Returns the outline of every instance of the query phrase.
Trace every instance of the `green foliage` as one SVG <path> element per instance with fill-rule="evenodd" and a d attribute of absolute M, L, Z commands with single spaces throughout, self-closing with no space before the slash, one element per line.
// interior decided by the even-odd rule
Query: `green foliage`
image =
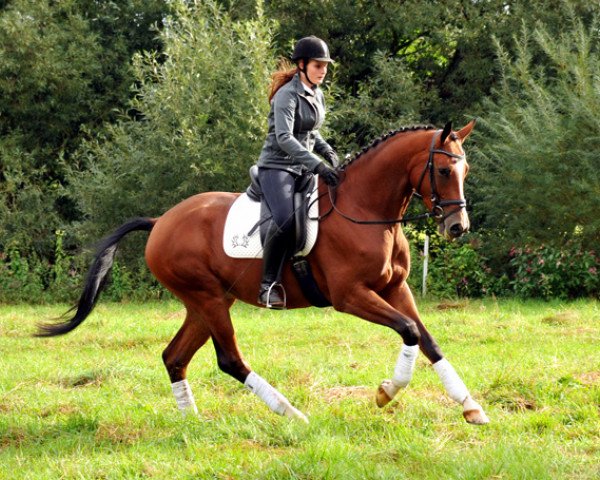
<path fill-rule="evenodd" d="M 40 298 L 45 288 L 43 278 L 45 273 L 43 267 L 37 262 L 22 256 L 18 249 L 13 247 L 0 256 L 1 263 L 0 264 L 0 303 L 27 302 L 37 303 L 34 301 Z"/>
<path fill-rule="evenodd" d="M 422 111 L 423 89 L 418 83 L 403 60 L 378 53 L 374 58 L 375 75 L 361 82 L 356 96 L 347 96 L 334 86 L 332 94 L 335 99 L 335 107 L 328 119 L 336 148 L 345 153 L 366 145 L 381 134 L 404 125 L 418 123 Z"/>
<path fill-rule="evenodd" d="M 510 252 L 511 286 L 516 295 L 525 298 L 538 297 L 546 299 L 555 298 L 573 298 L 586 296 L 600 298 L 600 258 L 594 250 L 587 250 L 576 244 L 569 244 L 559 249 L 545 245 L 537 247 L 513 248 Z"/>
<path fill-rule="evenodd" d="M 432 259 L 430 266 L 431 276 L 428 289 L 435 294 L 442 297 L 481 297 L 493 292 L 491 288 L 492 279 L 490 268 L 486 266 L 484 257 L 469 243 L 456 242 L 446 246 L 446 248 L 431 251 Z"/>
<path fill-rule="evenodd" d="M 17 243 L 24 253 L 51 258 L 53 254 L 52 234 L 57 228 L 67 230 L 69 223 L 80 218 L 80 214 L 65 190 L 65 180 L 73 152 L 81 140 L 83 125 L 90 132 L 104 122 L 115 118 L 114 109 L 125 104 L 133 78 L 129 60 L 135 48 L 158 48 L 151 27 L 168 7 L 160 0 L 111 2 L 65 0 L 60 2 L 25 0 L 13 0 L 0 11 L 0 250 Z"/>
<path fill-rule="evenodd" d="M 525 26 L 516 40 L 517 54 L 514 58 L 499 46 L 499 61 L 503 71 L 503 81 L 493 100 L 486 102 L 489 112 L 481 122 L 482 128 L 477 138 L 486 140 L 477 150 L 474 172 L 477 189 L 477 211 L 483 216 L 479 220 L 484 227 L 503 230 L 504 250 L 512 243 L 540 242 L 560 244 L 570 239 L 586 242 L 597 241 L 600 231 L 600 174 L 597 144 L 600 137 L 600 71 L 598 25 L 596 21 L 588 28 L 579 17 L 571 16 L 564 21 L 564 29 L 558 38 L 541 25 L 531 32 Z"/>
<path fill-rule="evenodd" d="M 570 299 L 579 298 L 600 298 L 600 258 L 594 249 L 574 242 L 558 247 L 548 245 L 519 247 L 515 246 L 506 251 L 497 253 L 495 258 L 491 258 L 485 254 L 490 250 L 485 236 L 471 234 L 464 240 L 460 240 L 449 243 L 437 235 L 430 236 L 430 243 L 427 285 L 428 294 L 441 298 L 496 296 L 500 297 L 513 296 L 524 298 L 541 298 L 545 299 L 558 298 Z M 424 234 L 408 228 L 406 232 L 411 242 L 411 274 L 408 282 L 416 293 L 422 290 L 422 271 Z"/>
<path fill-rule="evenodd" d="M 327 40 L 337 61 L 328 83 L 328 129 L 325 133 L 342 155 L 365 145 L 384 132 L 405 124 L 454 121 L 476 114 L 482 117 L 467 148 L 473 172 L 465 186 L 473 208 L 473 226 L 483 239 L 478 245 L 461 243 L 443 247 L 432 254 L 430 289 L 441 295 L 474 295 L 522 291 L 514 281 L 506 256 L 512 245 L 564 245 L 595 242 L 599 233 L 600 171 L 595 151 L 600 128 L 598 15 L 600 4 L 583 0 L 488 1 L 482 2 L 447 1 L 367 2 L 327 1 L 185 0 L 55 1 L 12 0 L 0 2 L 0 220 L 1 284 L 11 290 L 0 297 L 16 299 L 17 283 L 34 292 L 61 292 L 85 270 L 76 265 L 74 278 L 55 266 L 74 261 L 76 247 L 103 235 L 129 216 L 157 215 L 196 191 L 244 189 L 248 181 L 246 170 L 255 160 L 265 135 L 267 106 L 265 89 L 277 55 L 288 56 L 296 39 L 313 33 Z M 144 237 L 126 241 L 117 267 L 110 297 L 130 299 L 135 285 L 144 285 L 140 295 L 158 295 L 140 256 Z M 65 256 L 58 259 L 56 230 Z M 411 282 L 421 281 L 416 269 Z"/>
<path fill-rule="evenodd" d="M 487 259 L 484 255 L 485 247 L 477 236 L 471 234 L 464 240 L 449 242 L 433 232 L 430 238 L 427 284 L 427 294 L 441 298 L 470 297 L 474 298 L 492 295 L 510 295 L 508 277 L 505 273 L 491 268 Z M 422 291 L 423 255 L 425 233 L 419 232 L 413 229 L 407 229 L 407 235 L 411 242 L 411 272 L 409 283 L 415 292 Z"/>
<path fill-rule="evenodd" d="M 79 298 L 88 267 L 89 256 L 80 254 L 73 255 L 65 251 L 64 246 L 65 232 L 58 230 L 52 238 L 54 242 L 54 256 L 52 260 L 47 260 L 36 255 L 26 254 L 15 245 L 0 255 L 0 304 L 14 304 L 21 303 L 36 304 L 66 302 L 74 304 Z M 165 291 L 149 273 L 143 262 L 134 263 L 130 266 L 123 265 L 115 259 L 106 290 L 102 294 L 102 298 L 106 301 L 139 300 L 157 299 L 165 297 Z"/>
<path fill-rule="evenodd" d="M 134 62 L 139 87 L 131 108 L 137 112 L 135 118 L 123 118 L 115 125 L 108 125 L 103 135 L 85 142 L 79 154 L 80 169 L 71 176 L 73 196 L 81 209 L 93 222 L 88 225 L 94 236 L 110 231 L 121 219 L 138 215 L 151 216 L 160 214 L 179 201 L 199 191 L 218 190 L 237 191 L 248 184 L 247 170 L 255 162 L 264 138 L 268 105 L 266 94 L 268 75 L 274 66 L 270 50 L 271 25 L 258 10 L 256 20 L 233 21 L 229 15 L 210 1 L 199 2 L 173 2 L 176 15 L 168 18 L 162 36 L 164 51 L 161 57 L 149 52 L 137 55 Z"/>

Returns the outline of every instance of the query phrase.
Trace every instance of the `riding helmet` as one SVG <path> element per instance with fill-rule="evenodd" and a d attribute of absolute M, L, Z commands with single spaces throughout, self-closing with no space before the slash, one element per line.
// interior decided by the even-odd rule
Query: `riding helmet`
<path fill-rule="evenodd" d="M 304 58 L 327 62 L 334 63 L 330 56 L 329 49 L 326 43 L 322 40 L 315 36 L 301 38 L 296 44 L 291 59 L 296 62 L 297 61 Z"/>

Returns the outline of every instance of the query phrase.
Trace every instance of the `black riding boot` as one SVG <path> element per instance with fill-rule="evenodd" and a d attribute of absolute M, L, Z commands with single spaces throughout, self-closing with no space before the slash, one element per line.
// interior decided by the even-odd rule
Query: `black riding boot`
<path fill-rule="evenodd" d="M 263 273 L 258 300 L 258 303 L 272 309 L 284 309 L 286 306 L 286 299 L 285 290 L 281 282 L 282 271 L 288 249 L 287 240 L 287 235 L 282 235 L 280 230 L 274 222 L 271 222 L 266 237 L 265 244 L 263 250 Z"/>

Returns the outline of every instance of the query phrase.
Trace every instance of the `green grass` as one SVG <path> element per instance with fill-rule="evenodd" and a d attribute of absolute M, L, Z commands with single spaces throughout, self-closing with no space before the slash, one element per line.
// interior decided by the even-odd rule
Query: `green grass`
<path fill-rule="evenodd" d="M 422 318 L 492 422 L 478 428 L 464 423 L 460 408 L 445 395 L 435 373 L 421 354 L 411 386 L 385 409 L 375 407 L 374 390 L 392 371 L 401 343 L 395 333 L 328 309 L 281 312 L 263 311 L 239 304 L 232 309 L 237 336 L 246 360 L 311 419 L 308 426 L 272 414 L 258 398 L 217 369 L 213 345 L 207 344 L 194 358 L 187 373 L 201 414 L 196 419 L 180 417 L 160 355 L 183 321 L 183 311 L 179 303 L 101 304 L 85 323 L 65 338 L 31 339 L 37 321 L 59 316 L 67 307 L 0 306 L 0 479 L 392 479 L 597 479 L 600 473 L 600 306 L 599 302 L 551 303 L 484 300 L 458 303 L 442 308 L 435 302 L 421 302 Z"/>

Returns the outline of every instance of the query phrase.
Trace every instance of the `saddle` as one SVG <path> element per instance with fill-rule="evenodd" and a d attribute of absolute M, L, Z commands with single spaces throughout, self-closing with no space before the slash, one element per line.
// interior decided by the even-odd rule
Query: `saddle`
<path fill-rule="evenodd" d="M 295 191 L 293 199 L 294 217 L 294 242 L 293 249 L 294 255 L 300 255 L 306 245 L 307 239 L 307 223 L 309 216 L 309 208 L 311 201 L 311 197 L 315 188 L 315 176 L 312 174 L 305 174 L 296 179 Z M 247 196 L 252 200 L 260 203 L 260 220 L 249 233 L 249 237 L 253 234 L 256 228 L 260 228 L 260 235 L 261 243 L 264 244 L 266 236 L 268 221 L 272 216 L 268 206 L 264 200 L 258 177 L 258 165 L 253 165 L 250 169 L 249 173 L 251 182 L 246 191 Z"/>
<path fill-rule="evenodd" d="M 291 260 L 292 270 L 303 293 L 312 305 L 320 308 L 332 305 L 322 293 L 316 283 L 309 262 L 305 257 L 310 251 L 316 240 L 318 225 L 318 221 L 310 217 L 309 212 L 316 217 L 318 210 L 318 197 L 315 191 L 317 183 L 317 177 L 311 173 L 300 177 L 296 180 L 295 192 L 293 200 L 295 216 L 294 223 L 294 253 Z M 262 190 L 258 178 L 258 166 L 254 165 L 249 170 L 251 182 L 245 193 L 247 198 L 253 202 L 260 202 L 260 219 L 248 233 L 248 237 L 251 238 L 259 227 L 261 244 L 264 243 L 268 221 L 272 216 L 267 205 L 263 200 Z M 229 247 L 225 251 L 229 253 Z"/>

